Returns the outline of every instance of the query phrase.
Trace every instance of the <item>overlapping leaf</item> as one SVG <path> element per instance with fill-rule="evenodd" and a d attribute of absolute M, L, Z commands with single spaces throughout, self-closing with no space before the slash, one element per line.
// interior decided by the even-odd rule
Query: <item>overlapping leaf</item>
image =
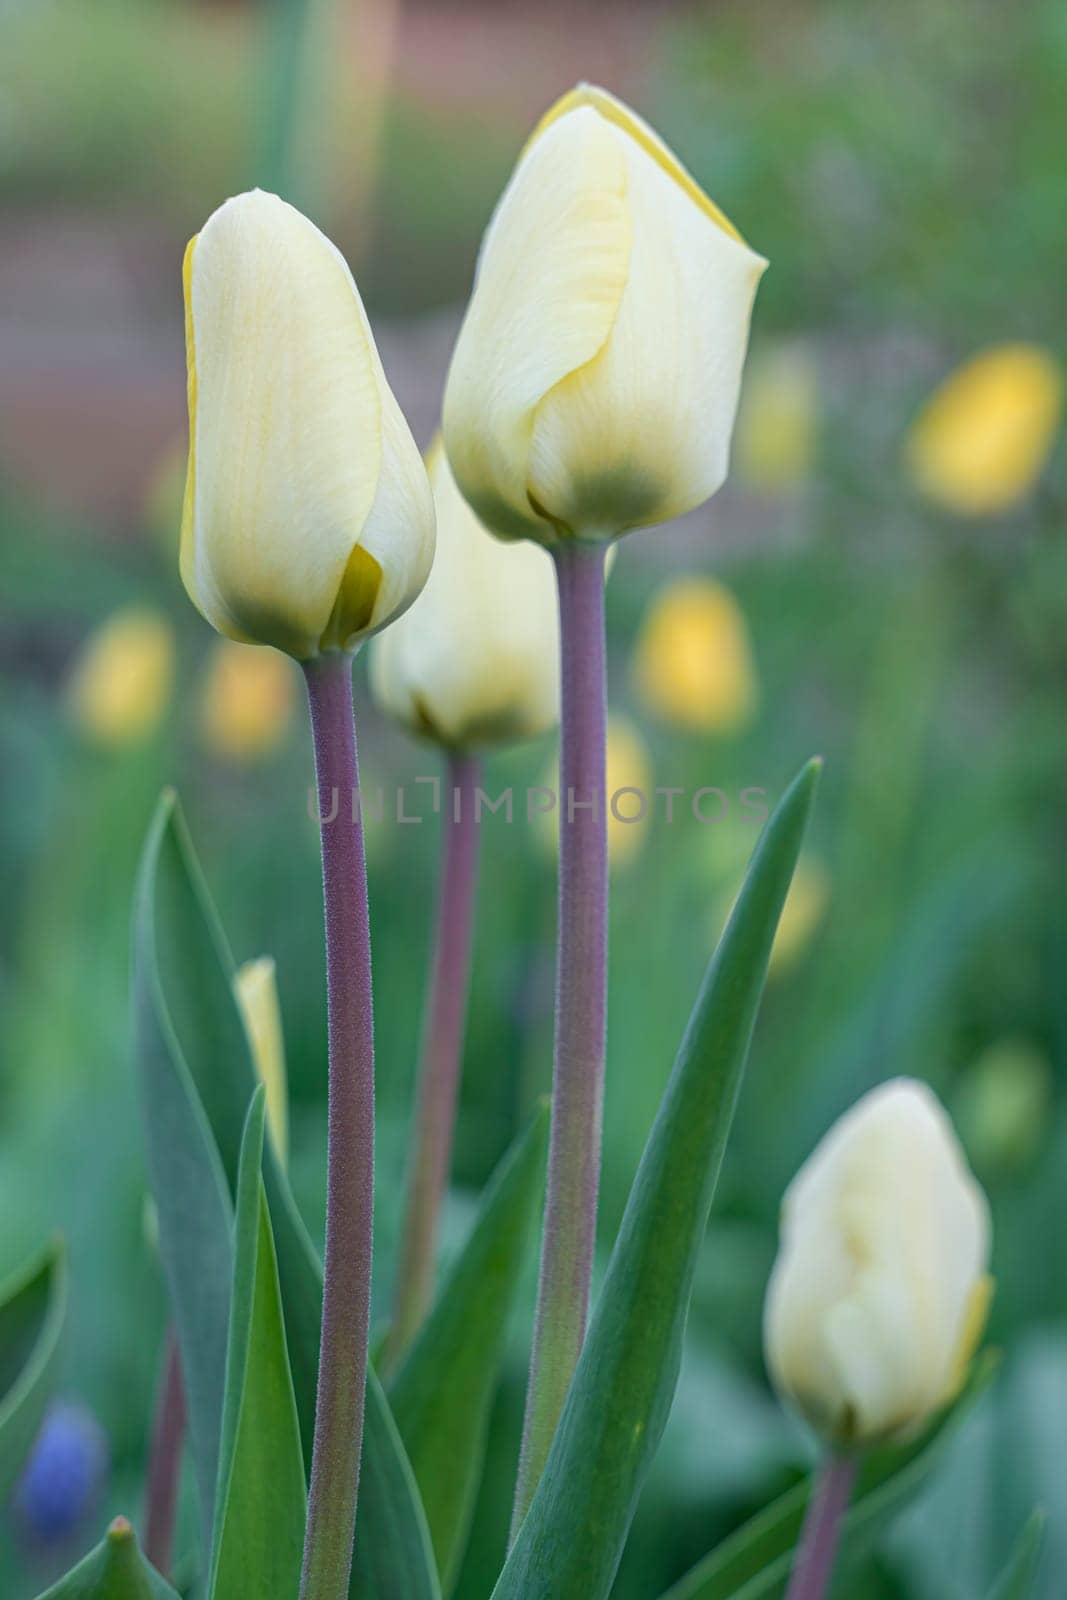
<path fill-rule="evenodd" d="M 240 1158 L 235 1225 L 234 1271 L 210 1590 L 211 1600 L 291 1600 L 299 1588 L 305 1519 L 305 1481 L 298 1419 L 288 1358 L 274 1244 L 262 1176 L 265 1094 L 261 1086 L 252 1100 Z"/>
<path fill-rule="evenodd" d="M 38 1600 L 178 1600 L 177 1593 L 156 1571 L 142 1554 L 130 1523 L 121 1516 L 113 1522 L 104 1540 L 69 1573 L 41 1596 Z"/>
<path fill-rule="evenodd" d="M 706 978 L 636 1176 L 608 1271 L 542 1479 L 494 1593 L 495 1600 L 604 1600 L 611 1588 L 640 1489 L 665 1425 L 676 1383 L 692 1278 L 732 1120 L 775 930 L 798 857 L 820 765 L 811 762 L 794 782 L 767 825 Z"/>
<path fill-rule="evenodd" d="M 863 1465 L 852 1502 L 844 1520 L 838 1558 L 838 1573 L 844 1575 L 877 1544 L 892 1522 L 926 1484 L 956 1426 L 987 1387 L 998 1364 L 995 1354 L 986 1353 L 976 1364 L 963 1395 L 914 1442 L 872 1453 Z M 810 1480 L 786 1492 L 725 1541 L 666 1594 L 662 1600 L 779 1600 L 785 1591 L 811 1490 Z"/>
<path fill-rule="evenodd" d="M 1042 1552 L 1046 1519 L 1043 1512 L 1037 1511 L 1030 1518 L 1021 1534 L 1007 1566 L 989 1595 L 987 1600 L 1029 1600 L 1034 1590 Z"/>
<path fill-rule="evenodd" d="M 50 1245 L 33 1261 L 0 1288 L 0 1501 L 6 1498 L 20 1473 L 40 1427 L 53 1389 L 67 1298 L 66 1270 L 62 1246 L 57 1242 Z"/>
<path fill-rule="evenodd" d="M 489 1412 L 505 1344 L 508 1314 L 523 1264 L 525 1246 L 542 1189 L 548 1126 L 547 1108 L 543 1108 L 501 1162 L 485 1192 L 472 1231 L 431 1312 L 390 1387 L 389 1399 L 416 1478 L 427 1515 L 443 1591 L 450 1592 L 465 1546 L 484 1457 Z"/>

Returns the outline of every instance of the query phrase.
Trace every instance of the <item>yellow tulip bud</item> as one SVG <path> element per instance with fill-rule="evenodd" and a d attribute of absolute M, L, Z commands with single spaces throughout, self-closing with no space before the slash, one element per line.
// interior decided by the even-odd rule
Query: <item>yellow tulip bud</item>
<path fill-rule="evenodd" d="M 825 914 L 830 892 L 829 874 L 822 863 L 811 855 L 804 855 L 799 860 L 783 907 L 771 952 L 770 973 L 777 976 L 791 969 L 802 958 Z"/>
<path fill-rule="evenodd" d="M 422 587 L 433 557 L 433 505 L 422 461 L 386 380 L 357 288 L 340 253 L 303 215 L 277 197 L 257 191 L 230 200 L 215 212 L 187 249 L 184 271 L 190 418 L 190 455 L 182 527 L 181 570 L 188 593 L 210 623 L 230 638 L 274 646 L 302 660 L 328 650 L 349 650 L 405 609 Z"/>
<path fill-rule="evenodd" d="M 279 1159 L 284 1165 L 288 1158 L 288 1118 L 287 1077 L 282 1022 L 273 958 L 263 957 L 248 962 L 240 967 L 234 977 L 234 990 L 250 1041 L 255 1069 L 266 1090 L 266 1113 L 268 1126 Z"/>
<path fill-rule="evenodd" d="M 290 724 L 294 702 L 293 670 L 284 657 L 272 650 L 259 650 L 221 639 L 212 654 L 202 686 L 199 719 L 203 739 L 213 753 L 236 762 L 254 761 L 268 754 L 278 746 Z"/>
<path fill-rule="evenodd" d="M 549 543 L 563 537 L 612 538 L 634 527 L 664 521 L 704 502 L 724 480 L 752 304 L 765 261 L 753 252 L 653 131 L 628 108 L 601 89 L 582 85 L 549 110 L 524 151 L 485 235 L 472 296 L 453 357 L 444 403 L 444 440 L 459 487 L 488 526 L 501 537 L 525 537 Z"/>
<path fill-rule="evenodd" d="M 173 630 L 164 615 L 144 607 L 132 606 L 117 611 L 92 635 L 75 666 L 68 686 L 69 711 L 82 732 L 93 742 L 111 749 L 140 743 L 155 731 L 169 702 L 173 680 L 175 652 Z"/>
<path fill-rule="evenodd" d="M 707 578 L 682 578 L 666 584 L 654 598 L 645 616 L 635 658 L 635 688 L 650 711 L 664 720 L 701 734 L 733 732 L 752 717 L 757 697 L 757 685 L 746 620 L 729 589 Z"/>
<path fill-rule="evenodd" d="M 749 363 L 738 419 L 734 455 L 737 473 L 756 488 L 778 493 L 804 481 L 810 472 L 815 455 L 819 421 L 819 397 L 817 371 L 810 357 L 800 348 L 782 347 L 761 353 Z"/>
<path fill-rule="evenodd" d="M 831 1129 L 790 1185 L 783 1203 L 780 1252 L 768 1287 L 764 1328 L 767 1364 L 777 1387 L 828 1440 L 847 1449 L 909 1434 L 952 1397 L 962 1382 L 985 1323 L 991 1291 L 989 1278 L 990 1222 L 987 1200 L 968 1168 L 949 1119 L 929 1088 L 903 1077 L 870 1092 Z"/>
<path fill-rule="evenodd" d="M 990 347 L 957 369 L 939 387 L 914 424 L 906 445 L 906 461 L 916 485 L 935 503 L 964 516 L 984 516 L 1004 512 L 1029 493 L 1044 468 L 1063 417 L 1064 383 L 1062 368 L 1048 352 L 1036 346 L 1019 343 Z"/>
<path fill-rule="evenodd" d="M 459 492 L 439 441 L 427 461 L 437 514 L 438 542 L 433 568 L 423 592 L 405 616 L 373 643 L 370 682 L 381 708 L 412 730 L 448 747 L 462 749 L 511 742 L 541 734 L 556 724 L 559 713 L 559 630 L 555 580 L 551 559 L 536 547 L 501 544 L 488 533 Z"/>

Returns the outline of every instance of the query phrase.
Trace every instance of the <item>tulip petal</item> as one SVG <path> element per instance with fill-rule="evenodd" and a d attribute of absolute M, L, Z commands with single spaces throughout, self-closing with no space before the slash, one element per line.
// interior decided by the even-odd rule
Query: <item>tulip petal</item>
<path fill-rule="evenodd" d="M 276 197 L 258 191 L 227 202 L 211 217 L 186 256 L 191 462 L 182 535 L 182 572 L 189 592 L 205 616 L 224 634 L 274 643 L 298 656 L 313 654 L 330 619 L 353 548 L 359 541 L 376 496 L 383 450 L 379 365 L 358 292 L 342 256 L 305 217 Z"/>
<path fill-rule="evenodd" d="M 445 402 L 444 433 L 452 467 L 463 493 L 494 530 L 506 535 L 544 537 L 545 527 L 530 501 L 525 470 L 535 409 L 543 397 L 571 373 L 589 364 L 607 342 L 622 303 L 631 254 L 631 226 L 626 201 L 627 165 L 618 136 L 591 107 L 579 107 L 552 125 L 528 149 L 501 200 L 483 243 L 475 290 L 455 351 Z"/>
<path fill-rule="evenodd" d="M 555 518 L 570 528 L 616 534 L 638 525 L 661 521 L 703 503 L 724 481 L 755 292 L 766 263 L 722 226 L 705 204 L 694 204 L 690 189 L 649 148 L 612 123 L 606 124 L 626 162 L 628 207 L 633 239 L 626 289 L 609 340 L 594 359 L 559 383 L 539 404 L 530 452 L 530 493 Z"/>

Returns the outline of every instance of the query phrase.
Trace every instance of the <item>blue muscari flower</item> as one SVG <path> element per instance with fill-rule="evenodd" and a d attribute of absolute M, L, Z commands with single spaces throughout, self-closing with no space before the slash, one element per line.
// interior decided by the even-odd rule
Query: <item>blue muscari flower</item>
<path fill-rule="evenodd" d="M 94 1415 L 82 1404 L 60 1403 L 53 1406 L 46 1417 L 13 1496 L 12 1513 L 20 1532 L 32 1543 L 45 1546 L 61 1545 L 71 1537 L 98 1499 L 108 1467 L 108 1448 L 105 1433 Z"/>

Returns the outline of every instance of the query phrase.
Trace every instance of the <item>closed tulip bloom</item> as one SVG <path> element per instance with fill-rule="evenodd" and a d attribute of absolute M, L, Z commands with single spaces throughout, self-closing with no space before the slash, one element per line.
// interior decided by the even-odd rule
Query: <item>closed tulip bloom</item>
<path fill-rule="evenodd" d="M 269 957 L 261 957 L 243 964 L 234 976 L 234 992 L 248 1033 L 256 1074 L 266 1089 L 266 1114 L 268 1126 L 279 1159 L 284 1164 L 288 1157 L 288 1100 L 287 1077 L 281 1010 L 277 991 L 275 961 Z"/>
<path fill-rule="evenodd" d="M 406 608 L 421 588 L 433 559 L 433 505 L 421 459 L 385 377 L 358 290 L 340 253 L 303 215 L 275 196 L 256 191 L 225 202 L 188 246 L 184 268 L 190 427 L 190 455 L 182 525 L 181 572 L 189 595 L 212 626 L 233 639 L 275 646 L 303 661 L 328 651 L 350 650 Z"/>
<path fill-rule="evenodd" d="M 72 673 L 67 696 L 70 713 L 82 733 L 94 744 L 113 749 L 134 745 L 151 736 L 164 714 L 172 691 L 175 650 L 173 629 L 165 616 L 148 607 L 130 606 L 116 611 L 92 634 Z"/>
<path fill-rule="evenodd" d="M 213 754 L 238 763 L 256 761 L 271 753 L 286 735 L 291 721 L 294 703 L 294 672 L 289 662 L 276 651 L 250 648 L 225 639 L 217 642 L 202 684 L 200 707 L 200 729 L 205 742 Z"/>
<path fill-rule="evenodd" d="M 989 1298 L 990 1218 L 985 1196 L 970 1172 L 947 1115 L 930 1089 L 911 1079 L 897 1079 L 868 1094 L 834 1126 L 795 1178 L 784 1198 L 780 1251 L 768 1288 L 764 1328 L 768 1366 L 777 1387 L 834 1446 L 850 1449 L 909 1434 L 958 1391 L 985 1322 Z"/>
<path fill-rule="evenodd" d="M 554 574 L 549 556 L 536 547 L 502 544 L 490 535 L 459 492 L 439 441 L 427 460 L 436 509 L 438 540 L 434 565 L 422 594 L 402 619 L 374 642 L 371 661 L 371 686 L 382 709 L 413 731 L 455 751 L 527 739 L 554 727 L 559 715 L 559 627 Z"/>
<path fill-rule="evenodd" d="M 703 503 L 725 478 L 753 298 L 765 265 L 651 129 L 627 107 L 601 89 L 583 85 L 566 96 L 544 118 L 523 153 L 484 238 L 472 297 L 453 357 L 444 404 L 444 440 L 460 489 L 490 528 L 503 537 L 603 539 L 672 517 Z"/>
<path fill-rule="evenodd" d="M 914 424 L 907 442 L 906 460 L 915 483 L 932 501 L 962 516 L 987 516 L 1006 512 L 1031 491 L 1046 464 L 1063 418 L 1064 376 L 1054 356 L 1037 346 L 1020 343 L 992 346 L 959 367 L 938 388 Z"/>
<path fill-rule="evenodd" d="M 746 619 L 728 588 L 708 578 L 682 578 L 666 584 L 654 598 L 643 622 L 634 665 L 635 687 L 648 708 L 661 719 L 699 734 L 732 733 L 751 719 L 759 694 Z"/>

